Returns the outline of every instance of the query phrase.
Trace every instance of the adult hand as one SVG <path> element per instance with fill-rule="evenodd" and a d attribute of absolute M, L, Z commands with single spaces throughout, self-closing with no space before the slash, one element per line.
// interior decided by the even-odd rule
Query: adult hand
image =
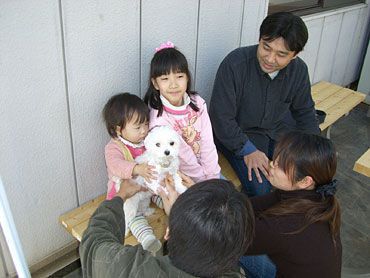
<path fill-rule="evenodd" d="M 179 193 L 175 190 L 172 176 L 168 176 L 164 179 L 165 187 L 169 193 L 167 195 L 166 193 L 163 189 L 159 188 L 158 192 L 163 202 L 163 206 L 166 214 L 169 215 L 173 204 L 174 204 L 179 195 Z"/>
<path fill-rule="evenodd" d="M 146 189 L 142 187 L 132 180 L 123 180 L 120 187 L 119 191 L 116 194 L 116 196 L 118 196 L 122 198 L 125 201 L 129 198 L 136 194 L 137 192 L 142 191 L 146 191 Z"/>
<path fill-rule="evenodd" d="M 245 156 L 244 157 L 244 161 L 248 169 L 248 180 L 252 182 L 252 168 L 255 173 L 258 181 L 260 183 L 262 183 L 262 179 L 260 174 L 260 170 L 267 178 L 269 174 L 269 160 L 266 155 L 262 152 L 258 150 L 255 151 Z"/>
<path fill-rule="evenodd" d="M 188 188 L 195 184 L 193 180 L 191 178 L 179 171 L 178 172 L 178 173 L 182 180 L 182 184 Z"/>

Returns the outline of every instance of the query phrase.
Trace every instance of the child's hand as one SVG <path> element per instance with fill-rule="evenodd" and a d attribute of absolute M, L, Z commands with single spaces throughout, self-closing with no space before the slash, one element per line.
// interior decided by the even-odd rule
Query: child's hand
<path fill-rule="evenodd" d="M 182 184 L 188 188 L 195 184 L 193 180 L 189 177 L 182 173 L 183 172 L 178 171 L 178 173 L 182 180 Z"/>
<path fill-rule="evenodd" d="M 156 176 L 154 176 L 158 173 L 154 171 L 155 167 L 155 166 L 148 165 L 147 163 L 143 163 L 141 164 L 137 164 L 133 169 L 133 176 L 137 176 L 138 175 L 144 178 L 147 182 L 152 182 L 150 181 L 156 179 Z"/>

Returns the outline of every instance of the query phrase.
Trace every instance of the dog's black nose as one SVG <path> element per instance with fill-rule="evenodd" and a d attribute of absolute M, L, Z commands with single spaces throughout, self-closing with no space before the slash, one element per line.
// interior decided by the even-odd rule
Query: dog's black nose
<path fill-rule="evenodd" d="M 170 151 L 167 150 L 163 153 L 167 156 L 170 154 Z"/>

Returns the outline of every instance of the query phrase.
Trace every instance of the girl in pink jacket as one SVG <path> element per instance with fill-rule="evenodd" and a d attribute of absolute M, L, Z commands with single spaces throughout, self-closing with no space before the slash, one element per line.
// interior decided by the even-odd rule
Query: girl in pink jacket
<path fill-rule="evenodd" d="M 108 182 L 107 199 L 112 199 L 116 194 L 116 184 L 121 185 L 123 179 L 130 179 L 137 176 L 141 176 L 148 181 L 155 178 L 155 173 L 152 166 L 148 165 L 147 163 L 139 164 L 134 161 L 135 158 L 143 153 L 145 149 L 143 142 L 148 133 L 149 110 L 147 106 L 138 96 L 127 93 L 123 93 L 111 97 L 105 106 L 103 111 L 103 115 L 108 133 L 111 137 L 111 139 L 105 148 L 105 157 L 109 180 Z M 161 247 L 161 243 L 155 236 L 152 228 L 146 219 L 143 215 L 136 215 L 136 217 L 127 224 L 131 232 L 142 245 L 144 249 L 154 252 L 158 251 Z M 151 200 L 161 207 L 162 199 L 158 196 L 154 195 Z"/>
<path fill-rule="evenodd" d="M 170 126 L 177 131 L 182 138 L 180 148 L 180 170 L 186 175 L 190 177 L 196 182 L 208 179 L 216 178 L 220 178 L 220 168 L 218 164 L 218 157 L 212 134 L 212 128 L 205 101 L 198 95 L 194 92 L 190 91 L 191 85 L 191 79 L 187 61 L 185 57 L 181 52 L 177 50 L 171 42 L 167 42 L 156 49 L 156 52 L 151 62 L 150 73 L 150 85 L 145 96 L 144 101 L 150 106 L 150 127 L 165 125 Z"/>

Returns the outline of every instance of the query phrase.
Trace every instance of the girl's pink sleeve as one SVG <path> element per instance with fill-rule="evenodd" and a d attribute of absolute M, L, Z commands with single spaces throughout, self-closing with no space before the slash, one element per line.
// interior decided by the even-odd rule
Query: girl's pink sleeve
<path fill-rule="evenodd" d="M 115 176 L 124 179 L 128 179 L 132 178 L 132 175 L 133 169 L 137 163 L 133 161 L 126 161 L 120 149 L 116 144 L 111 141 L 111 142 L 106 145 L 105 150 L 105 157 L 108 174 L 110 177 Z"/>
<path fill-rule="evenodd" d="M 180 171 L 186 175 L 189 176 L 196 182 L 202 181 L 207 179 L 204 169 L 198 162 L 198 161 L 193 151 L 189 145 L 181 138 L 179 157 L 180 161 Z"/>
<path fill-rule="evenodd" d="M 218 154 L 214 142 L 212 128 L 209 116 L 207 110 L 206 104 L 202 98 L 203 103 L 197 106 L 201 108 L 201 113 L 200 117 L 201 123 L 201 137 L 200 158 L 200 162 L 205 174 L 206 179 L 220 178 L 220 173 L 221 169 L 218 163 Z"/>

